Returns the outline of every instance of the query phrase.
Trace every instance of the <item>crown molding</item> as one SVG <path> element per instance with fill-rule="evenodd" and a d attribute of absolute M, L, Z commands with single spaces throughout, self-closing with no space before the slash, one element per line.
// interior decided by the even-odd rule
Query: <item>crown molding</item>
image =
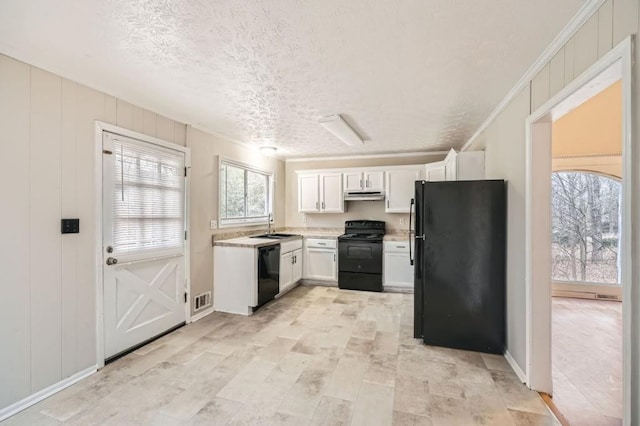
<path fill-rule="evenodd" d="M 598 10 L 607 0 L 588 0 L 579 10 L 569 22 L 553 40 L 550 44 L 522 76 L 471 137 L 460 150 L 465 151 L 473 144 L 483 131 L 487 129 L 498 116 L 510 103 L 530 82 L 544 67 L 564 46 L 577 32 Z"/>
<path fill-rule="evenodd" d="M 377 159 L 382 158 L 402 158 L 420 156 L 445 156 L 449 151 L 431 151 L 429 152 L 414 152 L 398 153 L 376 154 L 351 155 L 345 156 L 316 157 L 290 158 L 285 160 L 287 163 L 292 162 L 305 162 L 324 161 L 347 160 Z"/>

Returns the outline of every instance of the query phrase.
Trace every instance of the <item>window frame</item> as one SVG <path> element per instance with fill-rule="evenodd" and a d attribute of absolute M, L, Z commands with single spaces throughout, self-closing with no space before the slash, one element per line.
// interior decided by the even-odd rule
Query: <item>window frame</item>
<path fill-rule="evenodd" d="M 228 228 L 248 226 L 256 226 L 268 224 L 270 219 L 271 223 L 275 222 L 274 214 L 275 174 L 272 170 L 264 169 L 245 163 L 225 157 L 219 156 L 218 163 L 218 183 L 217 187 L 218 195 L 218 228 Z M 226 165 L 244 170 L 244 196 L 245 216 L 242 218 L 235 218 L 227 219 L 223 217 L 222 198 L 224 194 L 221 187 L 223 168 Z M 267 177 L 267 194 L 266 198 L 267 210 L 267 215 L 258 217 L 247 217 L 248 199 L 248 184 L 247 173 L 249 172 L 259 174 Z"/>

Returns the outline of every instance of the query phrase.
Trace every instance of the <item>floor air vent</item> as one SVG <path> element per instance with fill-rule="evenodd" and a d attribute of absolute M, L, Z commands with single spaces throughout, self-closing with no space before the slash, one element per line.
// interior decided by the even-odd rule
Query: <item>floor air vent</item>
<path fill-rule="evenodd" d="M 207 292 L 201 294 L 194 297 L 194 312 L 198 311 L 202 309 L 203 309 L 211 304 L 211 292 Z"/>

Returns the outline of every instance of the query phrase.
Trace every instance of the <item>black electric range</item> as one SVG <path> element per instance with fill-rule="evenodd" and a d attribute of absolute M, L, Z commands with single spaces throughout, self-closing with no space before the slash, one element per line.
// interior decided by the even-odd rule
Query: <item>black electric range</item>
<path fill-rule="evenodd" d="M 383 248 L 383 240 L 385 232 L 385 222 L 381 221 L 358 220 L 345 222 L 345 233 L 338 238 L 339 268 L 339 288 L 356 290 L 375 291 L 379 292 L 383 291 L 382 278 Z"/>

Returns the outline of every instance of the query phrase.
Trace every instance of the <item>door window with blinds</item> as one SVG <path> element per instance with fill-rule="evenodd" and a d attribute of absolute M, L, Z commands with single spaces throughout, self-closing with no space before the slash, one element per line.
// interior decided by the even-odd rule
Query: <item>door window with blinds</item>
<path fill-rule="evenodd" d="M 272 212 L 273 188 L 273 173 L 256 169 L 245 165 L 227 160 L 220 160 L 220 189 L 219 193 L 220 221 L 220 226 L 232 226 L 242 224 L 262 224 L 267 223 Z"/>
<path fill-rule="evenodd" d="M 185 158 L 183 153 L 136 141 L 135 143 L 124 140 L 114 139 L 114 190 L 112 200 L 112 212 L 113 248 L 114 254 L 127 255 L 142 255 L 160 252 L 164 254 L 183 252 L 185 236 Z"/>

